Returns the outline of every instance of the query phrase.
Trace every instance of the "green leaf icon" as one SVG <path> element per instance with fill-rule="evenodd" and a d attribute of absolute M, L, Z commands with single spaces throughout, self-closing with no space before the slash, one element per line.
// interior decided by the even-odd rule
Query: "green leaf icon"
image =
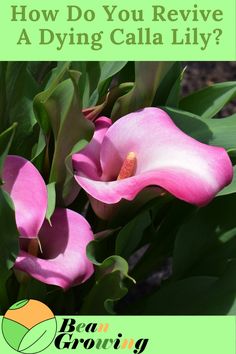
<path fill-rule="evenodd" d="M 23 353 L 28 353 L 28 354 L 40 352 L 49 346 L 53 340 L 56 332 L 56 322 L 55 318 L 53 318 L 40 323 L 27 332 L 24 337 L 23 337 L 19 346 L 18 351 L 22 352 Z"/>

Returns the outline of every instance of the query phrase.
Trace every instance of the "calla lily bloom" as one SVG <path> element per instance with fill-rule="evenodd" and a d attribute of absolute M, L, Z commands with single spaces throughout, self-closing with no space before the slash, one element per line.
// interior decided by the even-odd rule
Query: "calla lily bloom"
<path fill-rule="evenodd" d="M 63 289 L 67 289 L 72 286 L 80 284 L 86 281 L 93 273 L 93 264 L 87 259 L 86 252 L 86 247 L 89 242 L 93 240 L 93 235 L 89 225 L 83 217 L 70 209 L 55 209 L 55 211 L 51 219 L 51 226 L 47 220 L 43 224 L 38 237 L 42 250 L 42 254 L 39 250 L 38 255 L 29 254 L 29 245 L 26 241 L 21 243 L 21 250 L 15 262 L 15 268 L 25 272 L 42 282 L 62 287 Z"/>
<path fill-rule="evenodd" d="M 199 206 L 203 206 L 210 202 L 218 192 L 232 180 L 233 170 L 231 162 L 224 148 L 211 146 L 201 143 L 182 132 L 174 123 L 167 113 L 160 109 L 149 107 L 122 117 L 113 124 L 109 118 L 101 117 L 95 121 L 96 129 L 92 141 L 81 151 L 73 156 L 73 165 L 75 172 L 75 178 L 81 187 L 94 199 L 103 203 L 110 204 L 119 203 L 122 199 L 132 201 L 145 187 L 155 185 L 170 193 L 176 197 L 189 203 Z"/>
<path fill-rule="evenodd" d="M 66 289 L 71 286 L 79 284 L 87 280 L 93 273 L 93 266 L 86 256 L 86 246 L 94 238 L 90 227 L 86 220 L 76 212 L 66 209 L 56 209 L 51 219 L 51 225 L 45 219 L 47 207 L 47 189 L 42 177 L 32 163 L 21 157 L 15 156 L 8 156 L 5 161 L 3 171 L 4 190 L 9 193 L 14 203 L 16 219 L 16 223 L 20 236 L 20 252 L 15 262 L 15 269 L 25 272 L 42 282 L 49 284 L 56 285 Z"/>

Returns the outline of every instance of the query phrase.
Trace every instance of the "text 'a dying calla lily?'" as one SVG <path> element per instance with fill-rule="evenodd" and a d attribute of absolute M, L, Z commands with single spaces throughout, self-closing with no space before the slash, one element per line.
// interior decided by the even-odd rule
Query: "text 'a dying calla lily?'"
<path fill-rule="evenodd" d="M 160 109 L 149 107 L 129 114 L 121 118 L 113 124 L 109 118 L 101 117 L 95 121 L 96 129 L 92 141 L 81 151 L 73 156 L 73 164 L 75 172 L 75 179 L 79 184 L 93 199 L 106 204 L 116 204 L 123 199 L 131 201 L 146 187 L 154 185 L 160 187 L 183 201 L 199 206 L 203 206 L 209 203 L 219 191 L 231 182 L 233 174 L 233 168 L 227 152 L 224 148 L 206 145 L 188 136 L 177 127 L 167 113 Z"/>
<path fill-rule="evenodd" d="M 93 238 L 93 234 L 87 221 L 80 215 L 72 210 L 59 208 L 56 209 L 51 219 L 51 226 L 45 218 L 47 207 L 47 190 L 43 179 L 38 171 L 32 163 L 21 157 L 17 156 L 8 156 L 5 161 L 3 171 L 4 190 L 9 193 L 13 201 L 15 209 L 16 224 L 20 235 L 20 252 L 15 262 L 14 268 L 27 273 L 34 278 L 48 284 L 56 285 L 64 289 L 85 282 L 93 273 L 93 266 L 86 256 L 86 246 Z"/>

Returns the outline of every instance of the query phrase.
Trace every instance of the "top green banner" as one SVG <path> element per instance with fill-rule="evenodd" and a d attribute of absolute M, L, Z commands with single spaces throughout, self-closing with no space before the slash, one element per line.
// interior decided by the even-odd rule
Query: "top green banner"
<path fill-rule="evenodd" d="M 192 60 L 219 61 L 236 59 L 236 0 L 223 1 L 215 0 L 147 0 L 143 2 L 134 0 L 121 0 L 117 1 L 105 0 L 62 0 L 58 1 L 52 0 L 30 1 L 24 0 L 4 0 L 1 4 L 0 18 L 1 28 L 0 34 L 1 46 L 0 60 L 120 60 Z"/>

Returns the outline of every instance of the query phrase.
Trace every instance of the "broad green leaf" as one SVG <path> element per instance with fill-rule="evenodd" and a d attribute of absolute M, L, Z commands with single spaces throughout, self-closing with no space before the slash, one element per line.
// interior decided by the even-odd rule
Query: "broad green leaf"
<path fill-rule="evenodd" d="M 86 251 L 87 256 L 94 265 L 99 266 L 102 264 L 105 259 L 109 258 L 114 249 L 115 236 L 114 234 L 116 233 L 117 229 L 111 229 L 109 230 L 105 230 L 97 234 L 95 234 L 95 240 L 91 241 L 88 245 Z"/>
<path fill-rule="evenodd" d="M 99 62 L 100 70 L 100 75 L 99 79 L 97 83 L 97 87 L 91 96 L 89 102 L 89 106 L 94 106 L 98 101 L 99 97 L 101 97 L 107 94 L 111 81 L 114 75 L 118 73 L 127 63 L 126 61 L 122 62 L 114 61 L 116 62 L 109 62 L 103 61 L 105 62 Z"/>
<path fill-rule="evenodd" d="M 8 295 L 7 286 L 7 282 L 11 275 L 12 275 L 12 271 L 8 271 L 4 272 L 1 272 L 0 275 L 0 281 L 1 285 L 0 290 L 0 314 L 2 315 L 6 314 L 5 313 L 8 309 L 10 304 Z"/>
<path fill-rule="evenodd" d="M 90 98 L 93 93 L 98 87 L 101 72 L 100 63 L 96 61 L 92 62 L 84 62 L 81 66 L 81 62 L 72 62 L 71 67 L 71 69 L 79 71 L 81 74 L 81 78 L 79 84 L 79 90 L 83 108 L 88 108 L 91 106 L 90 102 Z"/>
<path fill-rule="evenodd" d="M 111 118 L 115 120 L 129 113 L 148 106 L 151 106 L 155 95 L 158 88 L 163 78 L 173 64 L 172 62 L 135 62 L 135 83 L 134 87 L 130 92 L 123 96 L 118 99 L 113 108 Z"/>
<path fill-rule="evenodd" d="M 19 248 L 18 242 L 19 236 L 15 221 L 15 216 L 14 207 L 12 202 L 8 194 L 0 188 L 0 248 L 0 273 L 4 273 L 12 267 L 18 254 Z"/>
<path fill-rule="evenodd" d="M 232 305 L 228 312 L 227 311 L 227 315 L 231 316 L 235 316 L 236 314 L 236 298 Z"/>
<path fill-rule="evenodd" d="M 130 283 L 134 282 L 134 280 L 128 276 L 128 265 L 126 261 L 122 258 L 118 256 L 111 256 L 102 263 L 98 268 L 96 274 L 96 282 L 90 292 L 86 297 L 83 305 L 81 310 L 81 314 L 100 314 L 98 315 L 107 314 L 114 314 L 113 304 L 116 302 L 126 295 L 128 291 L 127 282 Z"/>
<path fill-rule="evenodd" d="M 122 283 L 122 272 L 116 271 L 105 276 L 98 282 L 94 286 L 91 291 L 86 297 L 83 305 L 81 309 L 80 314 L 93 315 L 103 315 L 114 314 L 114 311 L 112 307 L 112 303 L 116 302 L 122 298 L 127 294 L 128 290 Z"/>
<path fill-rule="evenodd" d="M 125 83 L 133 83 L 135 80 L 135 62 L 133 61 L 128 61 L 127 63 L 119 73 L 117 76 L 118 85 Z"/>
<path fill-rule="evenodd" d="M 18 123 L 17 127 L 11 148 L 10 153 L 20 155 L 30 159 L 33 147 L 37 138 L 35 134 L 34 128 L 36 124 L 36 119 L 33 110 L 33 99 L 38 90 L 38 85 L 29 72 L 27 68 L 27 62 L 9 62 L 6 71 L 6 110 L 5 114 L 8 126 L 16 122 Z"/>
<path fill-rule="evenodd" d="M 46 145 L 46 140 L 43 132 L 41 128 L 39 128 L 40 130 L 37 143 L 35 145 L 32 151 L 32 156 L 31 160 L 38 169 L 38 170 L 42 171 L 43 169 L 44 158 Z"/>
<path fill-rule="evenodd" d="M 179 76 L 179 77 L 174 84 L 167 98 L 166 103 L 167 106 L 175 108 L 178 108 L 179 104 L 180 94 L 180 92 L 181 76 Z"/>
<path fill-rule="evenodd" d="M 222 196 L 234 193 L 236 193 L 236 166 L 234 166 L 233 171 L 234 169 L 234 174 L 232 182 L 218 193 L 217 196 Z"/>
<path fill-rule="evenodd" d="M 74 150 L 75 146 L 78 148 L 78 143 L 82 147 L 86 145 L 92 137 L 93 131 L 93 124 L 84 118 L 82 113 L 81 104 L 78 95 L 77 89 L 71 79 L 67 79 L 57 85 L 55 89 L 50 91 L 50 95 L 46 95 L 43 102 L 41 101 L 40 105 L 43 106 L 43 110 L 46 114 L 49 123 L 52 128 L 55 143 L 55 147 L 51 169 L 49 183 L 55 182 L 56 184 L 58 202 L 63 205 L 67 203 L 67 199 L 73 191 L 73 188 L 78 188 L 74 180 L 71 171 L 69 174 L 66 164 L 66 160 Z"/>
<path fill-rule="evenodd" d="M 233 212 L 236 201 L 236 194 L 232 194 L 221 198 L 217 198 L 211 203 L 207 207 L 196 210 L 189 220 L 180 227 L 176 237 L 173 259 L 173 271 L 175 277 L 181 277 L 192 272 L 199 274 L 207 273 L 205 274 L 218 274 L 222 271 L 230 259 L 233 257 L 236 250 L 236 226 L 234 213 Z M 229 242 L 226 246 L 222 243 Z M 208 266 L 203 266 L 203 264 L 208 264 Z M 226 237 L 226 241 L 222 240 Z"/>
<path fill-rule="evenodd" d="M 236 148 L 236 143 L 235 139 L 236 131 L 236 114 L 232 115 L 232 116 L 220 119 L 207 119 L 203 120 L 199 117 L 191 113 L 167 107 L 162 108 L 168 113 L 178 127 L 185 132 L 185 133 L 202 142 L 211 145 L 219 146 L 223 147 L 228 150 Z"/>
<path fill-rule="evenodd" d="M 6 107 L 6 74 L 7 62 L 0 62 L 0 133 L 7 128 L 5 120 L 6 119 L 5 115 Z"/>
<path fill-rule="evenodd" d="M 144 232 L 151 223 L 151 219 L 150 214 L 147 210 L 145 212 L 138 215 L 134 218 L 127 224 L 126 224 L 118 234 L 118 235 L 116 239 L 116 254 L 117 254 L 127 259 L 138 246 L 143 236 Z"/>
<path fill-rule="evenodd" d="M 178 280 L 171 279 L 158 290 L 154 291 L 151 295 L 130 305 L 126 312 L 127 314 L 158 315 L 224 315 L 231 311 L 231 314 L 235 315 L 235 309 L 232 309 L 235 299 L 236 293 L 236 260 L 229 262 L 229 263 L 219 277 L 202 275 L 200 276 L 193 276 Z"/>
<path fill-rule="evenodd" d="M 236 261 L 235 259 L 228 262 L 226 267 L 224 271 L 213 285 L 209 294 L 208 293 L 208 298 L 206 304 L 204 305 L 203 312 L 204 315 L 226 315 L 230 310 L 235 299 L 236 295 Z M 233 315 L 236 315 L 235 311 Z"/>
<path fill-rule="evenodd" d="M 156 107 L 161 106 L 178 107 L 180 96 L 180 86 L 182 79 L 183 71 L 180 62 L 177 62 L 172 65 L 167 73 L 162 80 L 153 100 L 152 106 Z"/>
<path fill-rule="evenodd" d="M 2 170 L 4 162 L 5 159 L 9 151 L 14 135 L 17 124 L 15 123 L 9 128 L 7 130 L 0 134 L 0 185 L 2 182 Z"/>
<path fill-rule="evenodd" d="M 103 243 L 103 239 L 97 239 L 99 240 L 94 240 L 89 243 L 86 250 L 87 256 L 91 262 L 95 265 L 100 265 L 102 261 L 105 257 L 105 254 L 106 250 Z"/>
<path fill-rule="evenodd" d="M 208 298 L 209 292 L 213 284 L 217 281 L 217 277 L 204 277 L 200 276 L 198 277 L 193 277 L 174 282 L 167 285 L 163 285 L 161 289 L 156 291 L 149 296 L 130 306 L 129 313 L 143 315 L 194 315 L 201 314 L 202 309 L 204 304 Z"/>
<path fill-rule="evenodd" d="M 111 113 L 114 105 L 118 98 L 123 96 L 124 95 L 125 95 L 133 89 L 134 85 L 133 81 L 128 83 L 123 83 L 110 89 L 102 108 L 102 114 L 109 117 L 111 116 Z"/>
<path fill-rule="evenodd" d="M 171 89 L 166 101 L 166 106 L 172 107 L 174 108 L 178 108 L 179 104 L 181 89 L 181 84 L 183 77 L 185 68 L 179 75 Z"/>
<path fill-rule="evenodd" d="M 56 186 L 55 182 L 53 182 L 49 184 L 48 183 L 47 188 L 48 202 L 46 214 L 46 218 L 49 222 L 50 223 L 51 216 L 53 215 L 56 205 Z"/>
<path fill-rule="evenodd" d="M 40 300 L 44 302 L 46 300 L 47 292 L 48 294 L 47 286 L 46 284 L 39 281 L 33 278 L 29 278 L 28 280 L 27 278 L 27 282 L 20 282 L 20 288 L 18 294 L 18 300 L 25 299 L 31 299 Z"/>
<path fill-rule="evenodd" d="M 71 62 L 69 61 L 63 62 L 65 61 L 59 61 L 56 66 L 52 69 L 48 76 L 47 80 L 45 84 L 45 88 L 44 91 L 51 90 L 58 84 L 65 79 L 69 78 L 68 77 L 67 74 L 69 69 L 71 66 Z"/>
<path fill-rule="evenodd" d="M 129 267 L 127 261 L 123 258 L 122 257 L 117 255 L 113 255 L 104 260 L 100 265 L 97 270 L 96 275 L 96 279 L 98 280 L 100 279 L 108 273 L 114 272 L 118 270 L 123 272 L 124 275 L 129 278 L 133 281 L 133 279 L 128 276 Z"/>
<path fill-rule="evenodd" d="M 45 104 L 49 99 L 53 92 L 56 88 L 57 86 L 62 80 L 67 71 L 68 71 L 70 63 L 66 62 L 67 63 L 63 63 L 62 67 L 60 66 L 60 70 L 57 70 L 55 75 L 53 75 L 46 88 L 44 91 L 38 94 L 34 97 L 33 106 L 35 114 L 39 124 L 43 131 L 46 136 L 49 132 L 51 127 L 49 114 L 45 108 Z"/>
<path fill-rule="evenodd" d="M 95 61 L 91 62 L 71 62 L 70 69 L 81 72 L 81 77 L 79 83 L 79 90 L 80 96 L 82 103 L 83 108 L 87 108 L 92 107 L 97 104 L 107 95 L 110 84 L 114 76 L 125 66 L 127 62 L 100 62 Z"/>
<path fill-rule="evenodd" d="M 45 84 L 46 79 L 48 83 L 49 80 L 48 77 L 50 74 L 51 69 L 55 64 L 54 62 L 48 61 L 42 61 L 36 62 L 38 61 L 34 61 L 32 62 L 28 62 L 28 63 L 27 67 L 29 71 L 34 78 L 39 84 L 42 89 L 43 89 L 45 85 Z"/>
<path fill-rule="evenodd" d="M 180 108 L 187 111 L 191 112 L 200 116 L 204 119 L 213 117 L 229 102 L 236 97 L 236 82 L 225 82 L 223 83 L 218 83 L 205 88 L 199 91 L 195 92 L 188 96 L 183 98 L 180 103 Z"/>
<path fill-rule="evenodd" d="M 187 220 L 194 210 L 195 208 L 191 205 L 178 200 L 174 200 L 166 205 L 164 200 L 164 204 L 159 207 L 158 204 L 156 210 L 154 209 L 152 213 L 152 221 L 156 228 L 152 231 L 151 240 L 149 240 L 149 247 L 131 272 L 131 276 L 135 278 L 138 281 L 143 280 L 161 268 L 166 259 L 172 255 L 175 242 L 176 235 L 180 226 Z"/>

